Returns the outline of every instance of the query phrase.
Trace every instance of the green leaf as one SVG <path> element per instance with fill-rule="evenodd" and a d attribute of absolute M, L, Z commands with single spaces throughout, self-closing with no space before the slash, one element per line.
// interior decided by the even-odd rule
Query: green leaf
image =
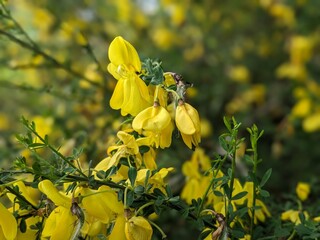
<path fill-rule="evenodd" d="M 227 117 L 224 116 L 223 119 L 223 121 L 225 125 L 229 132 L 232 132 L 232 130 L 230 122 L 227 118 Z"/>
<path fill-rule="evenodd" d="M 280 225 L 279 227 L 275 229 L 274 234 L 276 238 L 277 236 L 277 240 L 279 238 L 283 238 L 289 236 L 290 234 L 290 230 L 286 228 L 282 228 Z"/>
<path fill-rule="evenodd" d="M 22 233 L 25 233 L 27 229 L 27 227 L 26 222 L 24 218 L 22 218 L 19 225 L 19 228 Z"/>
<path fill-rule="evenodd" d="M 166 185 L 165 188 L 167 195 L 169 198 L 173 197 L 172 191 L 170 185 Z"/>
<path fill-rule="evenodd" d="M 106 172 L 102 170 L 101 170 L 97 172 L 96 175 L 97 177 L 101 179 L 105 179 L 106 177 Z"/>
<path fill-rule="evenodd" d="M 28 145 L 29 150 L 30 149 L 34 149 L 32 150 L 36 149 L 40 149 L 45 147 L 45 144 L 41 143 L 32 143 Z"/>
<path fill-rule="evenodd" d="M 206 230 L 202 232 L 201 233 L 199 237 L 199 239 L 203 240 L 204 239 L 213 231 L 211 230 Z"/>
<path fill-rule="evenodd" d="M 272 168 L 271 168 L 267 170 L 263 176 L 261 181 L 260 183 L 260 187 L 263 187 L 269 179 L 272 173 Z"/>
<path fill-rule="evenodd" d="M 168 201 L 172 203 L 176 203 L 180 201 L 180 197 L 179 196 L 175 196 L 175 197 L 170 198 Z"/>
<path fill-rule="evenodd" d="M 295 227 L 295 228 L 297 232 L 300 237 L 303 236 L 312 234 L 314 230 L 313 230 L 309 228 L 308 228 L 302 224 L 300 224 Z"/>
<path fill-rule="evenodd" d="M 244 192 L 241 192 L 232 197 L 231 200 L 236 200 L 240 199 L 245 196 L 246 196 L 248 192 L 246 191 L 242 191 Z"/>
<path fill-rule="evenodd" d="M 134 186 L 137 175 L 137 169 L 133 167 L 130 167 L 128 171 L 128 177 L 132 186 Z"/>
<path fill-rule="evenodd" d="M 212 192 L 215 193 L 213 194 L 219 197 L 223 197 L 225 195 L 221 192 L 216 190 Z"/>
<path fill-rule="evenodd" d="M 139 151 L 142 155 L 143 154 L 149 151 L 150 149 L 150 147 L 148 146 L 141 146 L 139 147 Z"/>
<path fill-rule="evenodd" d="M 181 209 L 183 210 L 179 211 L 180 215 L 184 218 L 187 218 L 189 214 L 189 208 L 184 208 L 186 209 Z"/>
<path fill-rule="evenodd" d="M 238 238 L 243 238 L 245 235 L 246 234 L 242 231 L 238 229 L 233 229 L 231 230 L 232 232 L 231 233 L 233 238 L 240 239 Z"/>
<path fill-rule="evenodd" d="M 134 192 L 137 194 L 141 194 L 140 195 L 144 193 L 145 188 L 143 186 L 139 185 L 134 188 Z"/>
<path fill-rule="evenodd" d="M 264 190 L 261 189 L 260 191 L 260 195 L 263 197 L 270 197 L 270 193 L 268 191 Z"/>
<path fill-rule="evenodd" d="M 226 152 L 230 152 L 231 148 L 229 142 L 226 140 L 224 135 L 220 135 L 222 136 L 219 136 L 219 144 Z"/>
<path fill-rule="evenodd" d="M 134 192 L 129 190 L 127 193 L 126 200 L 126 205 L 129 206 L 133 203 L 134 199 Z"/>

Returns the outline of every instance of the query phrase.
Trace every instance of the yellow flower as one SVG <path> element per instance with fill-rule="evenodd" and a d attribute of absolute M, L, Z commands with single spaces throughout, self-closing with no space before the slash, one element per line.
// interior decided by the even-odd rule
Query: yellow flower
<path fill-rule="evenodd" d="M 47 220 L 46 220 L 44 228 L 42 232 L 42 237 L 50 237 L 51 240 L 70 239 L 79 223 L 77 220 L 77 216 L 73 215 L 71 211 L 71 198 L 64 195 L 58 191 L 51 181 L 47 180 L 42 180 L 38 185 L 39 190 L 45 194 L 46 194 L 49 199 L 54 202 L 57 206 L 50 214 Z"/>
<path fill-rule="evenodd" d="M 197 110 L 187 103 L 186 103 L 181 100 L 179 100 L 178 107 L 177 105 L 175 116 L 175 120 L 177 127 L 179 130 L 182 136 L 184 143 L 191 149 L 195 147 L 199 144 L 201 140 L 201 136 L 200 119 Z"/>
<path fill-rule="evenodd" d="M 250 73 L 248 69 L 243 65 L 238 65 L 230 68 L 228 74 L 231 79 L 236 82 L 242 83 L 246 83 L 249 82 L 250 78 Z"/>
<path fill-rule="evenodd" d="M 112 96 L 110 100 L 110 104 L 111 108 L 116 109 L 121 109 L 121 114 L 124 115 L 130 114 L 136 116 L 139 112 L 143 110 L 150 105 L 149 101 L 150 101 L 149 93 L 147 85 L 143 81 L 137 74 L 141 72 L 141 63 L 138 54 L 133 46 L 128 42 L 119 36 L 114 39 L 111 43 L 109 48 L 108 55 L 111 62 L 108 66 L 108 70 L 118 81 Z"/>
<path fill-rule="evenodd" d="M 298 196 L 301 201 L 305 201 L 307 199 L 310 192 L 310 185 L 308 183 L 300 182 L 298 184 L 297 183 L 296 192 Z"/>
<path fill-rule="evenodd" d="M 124 214 L 119 214 L 117 217 L 113 228 L 111 234 L 110 234 L 108 239 L 111 240 L 127 240 L 126 235 L 124 230 L 125 228 L 126 220 L 124 216 Z"/>
<path fill-rule="evenodd" d="M 255 210 L 254 223 L 257 224 L 258 222 L 258 220 L 262 222 L 266 221 L 266 217 L 271 217 L 271 215 L 268 209 L 264 203 L 261 200 L 257 199 L 256 200 L 255 206 L 261 207 L 260 208 Z M 247 206 L 248 208 L 252 208 L 253 206 L 253 182 L 246 182 L 243 189 L 248 192 L 246 196 L 247 200 Z M 252 217 L 252 213 L 250 210 L 249 213 L 250 217 Z"/>
<path fill-rule="evenodd" d="M 138 216 L 132 216 L 125 224 L 125 235 L 127 239 L 128 240 L 151 240 L 151 239 L 153 232 L 152 228 L 150 224 L 144 217 Z"/>
<path fill-rule="evenodd" d="M 156 188 L 160 189 L 164 194 L 165 192 L 164 186 L 166 185 L 165 181 L 165 177 L 172 171 L 175 169 L 171 167 L 169 168 L 162 168 L 157 172 L 151 176 L 149 177 L 148 182 L 153 185 L 151 191 Z M 135 183 L 137 185 L 144 185 L 145 180 L 147 175 L 148 169 L 142 169 L 137 172 L 137 175 Z"/>
<path fill-rule="evenodd" d="M 298 117 L 305 117 L 309 114 L 310 114 L 312 107 L 312 102 L 310 98 L 302 98 L 293 106 L 292 111 L 291 111 L 293 116 Z"/>
<path fill-rule="evenodd" d="M 142 129 L 149 131 L 160 132 L 167 126 L 168 126 L 171 121 L 171 119 L 170 115 L 166 109 L 158 104 L 159 103 L 155 102 L 153 107 L 149 107 L 139 113 L 134 119 L 132 123 L 133 129 L 140 133 Z"/>
<path fill-rule="evenodd" d="M 97 190 L 86 188 L 82 188 L 76 193 L 80 193 L 83 198 L 81 204 L 83 208 L 88 214 L 94 217 L 103 223 L 108 224 L 112 220 L 115 213 L 119 213 L 123 212 L 123 207 L 122 203 L 118 201 L 117 195 L 110 187 L 106 186 L 102 186 Z"/>
<path fill-rule="evenodd" d="M 10 240 L 14 240 L 17 234 L 17 230 L 18 228 L 16 220 L 12 214 L 0 203 L 0 235 L 4 236 L 4 239 Z"/>
<path fill-rule="evenodd" d="M 134 130 L 141 134 L 142 133 L 148 137 L 145 141 L 140 140 L 140 144 L 144 143 L 146 145 L 150 146 L 155 144 L 157 148 L 158 147 L 164 148 L 170 146 L 171 142 L 171 138 L 173 127 L 171 121 L 171 117 L 168 111 L 164 107 L 160 106 L 158 102 L 154 102 L 154 106 L 147 108 L 139 113 L 134 119 L 132 123 L 132 126 Z"/>
<path fill-rule="evenodd" d="M 301 223 L 301 221 L 299 217 L 300 211 L 290 209 L 286 211 L 281 214 L 281 220 L 285 220 L 284 221 L 288 220 L 296 224 L 297 225 Z M 310 218 L 309 217 L 308 213 L 305 210 L 303 213 L 306 219 Z"/>
<path fill-rule="evenodd" d="M 141 156 L 139 152 L 139 147 L 134 136 L 131 135 L 123 131 L 119 131 L 116 136 L 121 140 L 122 144 L 120 145 L 112 146 L 108 148 L 108 154 L 110 154 L 114 151 L 116 150 L 116 151 L 108 161 L 109 162 L 106 169 L 105 170 L 109 169 L 110 167 L 115 166 L 117 165 L 121 157 L 135 156 L 136 163 L 139 167 L 141 164 Z"/>
<path fill-rule="evenodd" d="M 318 112 L 310 115 L 305 118 L 302 123 L 302 128 L 303 126 L 304 131 L 309 132 L 313 132 L 319 130 L 320 130 L 320 113 Z"/>

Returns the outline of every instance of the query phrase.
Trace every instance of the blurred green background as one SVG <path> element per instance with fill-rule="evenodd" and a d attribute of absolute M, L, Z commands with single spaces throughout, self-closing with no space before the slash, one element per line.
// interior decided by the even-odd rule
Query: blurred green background
<path fill-rule="evenodd" d="M 19 119 L 22 115 L 35 122 L 42 134 L 49 134 L 51 140 L 62 147 L 63 153 L 67 154 L 75 147 L 84 147 L 83 161 L 98 162 L 106 156 L 106 150 L 123 120 L 118 112 L 110 109 L 108 104 L 115 81 L 106 71 L 108 46 L 114 37 L 121 35 L 135 46 L 141 58 L 162 59 L 164 70 L 181 74 L 185 80 L 194 84 L 188 91 L 188 102 L 198 109 L 203 122 L 202 131 L 203 137 L 201 145 L 212 158 L 216 152 L 222 153 L 218 145 L 218 137 L 224 130 L 222 116 L 235 116 L 243 125 L 242 137 L 250 137 L 245 129 L 254 123 L 265 132 L 259 146 L 260 156 L 263 160 L 260 172 L 273 167 L 273 174 L 267 186 L 275 195 L 293 188 L 298 181 L 314 182 L 320 170 L 320 150 L 318 146 L 320 138 L 320 24 L 320 0 L 253 0 L 243 1 L 201 0 L 196 1 L 160 0 L 119 0 L 97 1 L 92 0 L 62 1 L 45 0 L 41 1 L 12 0 L 6 3 L 16 21 L 0 16 L 0 167 L 9 167 L 16 156 L 29 154 L 16 142 L 14 135 L 24 131 Z M 178 167 L 193 154 L 185 147 L 180 139 L 175 136 L 173 148 L 162 151 L 158 159 L 159 166 L 173 165 Z"/>

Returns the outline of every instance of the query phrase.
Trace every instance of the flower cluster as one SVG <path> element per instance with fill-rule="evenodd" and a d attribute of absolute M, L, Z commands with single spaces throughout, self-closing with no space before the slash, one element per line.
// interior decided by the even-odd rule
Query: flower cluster
<path fill-rule="evenodd" d="M 94 168 L 90 167 L 86 170 L 72 163 L 76 160 L 64 158 L 58 151 L 54 152 L 59 156 L 72 168 L 73 172 L 65 169 L 66 173 L 60 179 L 43 177 L 36 181 L 34 187 L 26 186 L 22 180 L 9 184 L 4 194 L 11 201 L 12 207 L 8 209 L 0 203 L 0 239 L 34 239 L 39 236 L 53 240 L 58 239 L 93 238 L 103 234 L 108 240 L 116 239 L 130 240 L 151 239 L 153 232 L 152 225 L 156 225 L 148 217 L 156 203 L 151 194 L 157 194 L 166 201 L 172 197 L 168 192 L 165 178 L 174 168 L 158 168 L 155 160 L 156 156 L 155 148 L 168 148 L 171 144 L 173 131 L 176 125 L 181 134 L 183 140 L 189 148 L 194 148 L 200 143 L 200 121 L 198 111 L 184 100 L 187 87 L 180 75 L 173 73 L 164 73 L 159 64 L 150 60 L 148 65 L 143 68 L 137 52 L 132 45 L 121 37 L 116 37 L 109 46 L 109 60 L 108 71 L 113 75 L 117 82 L 110 100 L 110 107 L 121 111 L 122 116 L 131 115 L 132 122 L 117 132 L 117 141 L 107 149 L 107 157 L 100 161 Z M 33 150 L 40 149 L 48 145 L 48 138 L 44 134 L 36 132 L 35 122 L 30 125 L 26 123 L 37 137 L 36 143 L 32 138 L 27 145 L 34 146 Z"/>
<path fill-rule="evenodd" d="M 228 198 L 224 189 L 223 185 L 230 182 L 221 170 L 215 170 L 211 165 L 211 161 L 209 157 L 205 155 L 204 150 L 200 148 L 197 148 L 189 161 L 187 161 L 183 164 L 182 171 L 186 178 L 186 183 L 182 191 L 181 197 L 191 205 L 192 199 L 204 198 L 204 189 L 210 188 L 204 205 L 214 209 L 214 211 L 226 217 L 226 208 L 228 208 Z M 234 187 L 232 192 L 232 196 L 240 196 L 231 200 L 232 210 L 236 211 L 245 205 L 249 209 L 253 207 L 253 182 L 247 181 L 242 185 L 239 179 L 235 178 L 234 181 Z M 271 216 L 270 212 L 262 200 L 256 198 L 255 203 L 256 209 L 254 217 L 254 223 L 258 225 L 258 221 L 265 222 L 266 218 Z M 218 180 L 212 185 L 213 179 Z M 251 211 L 248 211 L 249 215 L 251 217 Z M 241 219 L 235 219 L 235 221 L 241 221 Z"/>
<path fill-rule="evenodd" d="M 111 62 L 108 66 L 108 70 L 118 81 L 110 101 L 110 106 L 114 109 L 121 109 L 121 114 L 125 115 L 129 114 L 135 117 L 132 123 L 132 128 L 141 135 L 141 140 L 145 145 L 163 148 L 169 147 L 171 144 L 172 133 L 174 128 L 174 121 L 181 134 L 183 140 L 189 148 L 194 148 L 200 141 L 200 121 L 198 112 L 189 104 L 184 101 L 187 84 L 184 83 L 181 76 L 171 72 L 153 76 L 152 68 L 146 69 L 141 69 L 141 62 L 135 49 L 131 44 L 121 37 L 116 37 L 110 45 L 109 50 L 109 57 Z M 149 82 L 142 80 L 150 76 L 154 79 Z"/>

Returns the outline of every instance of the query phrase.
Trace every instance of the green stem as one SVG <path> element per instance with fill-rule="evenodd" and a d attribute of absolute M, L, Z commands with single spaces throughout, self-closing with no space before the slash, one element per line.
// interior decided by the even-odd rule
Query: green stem
<path fill-rule="evenodd" d="M 87 178 L 87 176 L 79 169 L 70 161 L 58 151 L 53 147 L 44 139 L 36 132 L 36 130 L 31 127 L 29 123 L 25 119 L 25 125 L 27 128 L 29 130 L 39 138 L 41 142 L 45 144 L 50 150 L 58 156 L 65 162 L 74 169 L 82 176 Z"/>
<path fill-rule="evenodd" d="M 229 225 L 228 221 L 229 219 L 229 214 L 230 214 L 228 210 L 231 205 L 232 207 L 232 199 L 234 184 L 235 173 L 236 165 L 236 153 L 237 149 L 236 136 L 238 134 L 235 134 L 235 136 L 233 136 L 235 140 L 233 151 L 230 156 L 231 156 L 232 163 L 231 170 L 231 176 L 229 188 L 230 189 L 230 193 L 228 197 L 228 203 L 226 207 L 226 220 L 225 222 Z M 237 131 L 235 132 L 237 133 Z"/>
<path fill-rule="evenodd" d="M 140 212 L 145 208 L 154 204 L 153 200 L 152 202 L 149 202 L 143 205 L 136 211 L 135 215 L 138 215 L 139 213 Z"/>
<path fill-rule="evenodd" d="M 222 166 L 227 158 L 227 156 L 226 154 L 222 160 L 220 160 L 218 167 L 215 172 L 214 176 L 212 178 L 206 190 L 201 199 L 201 201 L 198 209 L 197 216 L 199 216 L 203 208 L 204 203 L 207 196 L 208 196 L 209 192 L 212 187 L 213 183 L 214 183 L 217 176 L 217 175 L 221 169 Z"/>
<path fill-rule="evenodd" d="M 290 236 L 289 236 L 287 240 L 290 240 L 294 239 L 294 238 L 296 234 L 296 230 L 294 229 Z"/>
<path fill-rule="evenodd" d="M 252 215 L 250 229 L 250 233 L 252 237 L 253 234 L 254 226 L 255 210 L 257 193 L 256 190 L 256 181 L 253 181 L 252 198 L 252 207 L 251 211 Z M 255 137 L 252 138 L 252 142 L 253 158 L 253 175 L 256 176 L 257 167 L 258 161 L 257 142 L 257 138 Z M 255 134 L 254 132 L 251 134 Z"/>
<path fill-rule="evenodd" d="M 22 195 L 18 192 L 16 191 L 12 188 L 8 186 L 7 186 L 4 188 L 8 190 L 8 191 L 16 196 L 16 198 L 25 203 L 26 203 L 31 206 L 34 210 L 38 210 L 38 207 L 35 206 L 31 203 Z M 0 183 L 2 184 L 1 180 Z"/>
<path fill-rule="evenodd" d="M 167 236 L 164 232 L 158 225 L 153 222 L 149 220 L 148 220 L 150 224 L 154 227 L 161 233 L 162 239 L 167 239 Z"/>
<path fill-rule="evenodd" d="M 4 35 L 5 36 L 22 47 L 32 51 L 39 55 L 43 56 L 43 57 L 49 61 L 58 68 L 62 69 L 77 77 L 82 79 L 86 81 L 92 85 L 101 87 L 101 84 L 93 81 L 82 74 L 74 70 L 69 66 L 65 64 L 58 61 L 58 60 L 51 56 L 46 53 L 37 46 L 33 44 L 25 42 L 17 38 L 13 35 L 7 32 L 0 29 L 0 35 Z"/>

